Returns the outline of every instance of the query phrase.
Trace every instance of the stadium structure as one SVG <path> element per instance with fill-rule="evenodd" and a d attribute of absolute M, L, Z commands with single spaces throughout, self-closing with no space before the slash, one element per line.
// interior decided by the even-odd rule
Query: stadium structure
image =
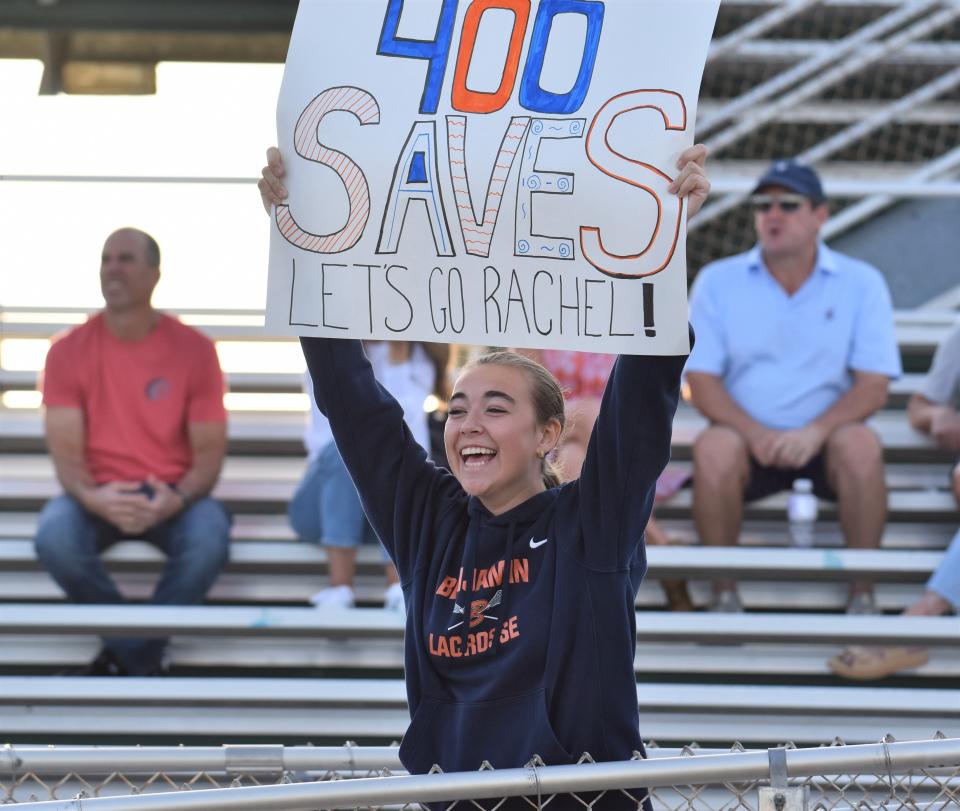
<path fill-rule="evenodd" d="M 662 808 L 960 808 L 960 635 L 956 618 L 904 618 L 896 615 L 916 598 L 960 522 L 947 482 L 952 456 L 909 428 L 903 409 L 939 343 L 960 318 L 960 1 L 950 0 L 723 0 L 703 83 L 696 136 L 711 148 L 713 194 L 689 228 L 690 279 L 707 261 L 747 249 L 753 242 L 747 196 L 771 159 L 794 155 L 817 167 L 832 205 L 825 235 L 832 246 L 879 266 L 892 290 L 904 373 L 874 424 L 883 441 L 891 513 L 880 551 L 845 550 L 833 507 L 822 504 L 814 549 L 789 548 L 783 495 L 750 506 L 739 548 L 717 551 L 698 546 L 687 492 L 657 510 L 675 545 L 649 549 L 650 572 L 638 599 L 637 691 L 643 732 L 653 743 L 644 778 Z M 294 543 L 284 512 L 303 465 L 301 376 L 267 368 L 228 375 L 233 404 L 252 394 L 294 405 L 267 411 L 231 409 L 229 458 L 217 492 L 236 514 L 232 563 L 204 606 L 171 609 L 132 604 L 127 610 L 68 605 L 38 564 L 30 541 L 41 505 L 59 490 L 44 446 L 40 408 L 15 396 L 36 388 L 37 370 L 7 367 L 3 349 L 19 341 L 43 341 L 84 314 L 67 308 L 47 311 L 0 303 L 0 685 L 0 801 L 34 808 L 98 808 L 96 797 L 126 798 L 108 808 L 297 808 L 399 805 L 441 796 L 464 799 L 528 792 L 533 807 L 555 793 L 626 786 L 638 773 L 622 769 L 563 775 L 534 764 L 522 774 L 445 775 L 444 796 L 418 782 L 375 784 L 381 774 L 402 775 L 395 747 L 407 724 L 402 664 L 402 621 L 377 608 L 379 555 L 360 555 L 359 609 L 338 618 L 300 607 L 328 572 L 322 551 Z M 283 62 L 296 6 L 292 0 L 169 0 L 160 4 L 99 0 L 7 0 L 0 8 L 0 57 L 43 60 L 42 93 L 151 94 L 157 62 Z M 106 680 L 59 675 L 93 657 L 99 634 L 174 635 L 167 678 Z M 918 644 L 930 646 L 929 663 L 875 685 L 845 683 L 829 674 L 826 659 L 847 644 Z M 698 608 L 706 605 L 712 579 L 738 578 L 746 614 L 669 613 L 659 580 L 686 577 Z M 110 567 L 132 598 L 147 596 L 161 561 L 147 545 L 130 540 L 110 550 Z M 225 347 L 259 339 L 258 312 L 201 312 L 184 307 L 184 316 Z M 690 406 L 682 406 L 675 423 L 674 465 L 689 466 L 693 441 L 705 423 Z M 882 616 L 845 616 L 846 585 L 857 578 L 874 580 Z M 263 794 L 242 794 L 205 798 L 197 790 L 261 786 Z M 0 196 L 16 166 L 0 155 Z"/>

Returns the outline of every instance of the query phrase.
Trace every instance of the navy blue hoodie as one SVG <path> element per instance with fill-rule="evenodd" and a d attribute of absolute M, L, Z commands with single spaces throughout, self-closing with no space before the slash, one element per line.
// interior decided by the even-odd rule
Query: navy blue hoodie
<path fill-rule="evenodd" d="M 496 768 L 522 767 L 536 754 L 548 765 L 573 763 L 586 751 L 597 761 L 625 760 L 642 751 L 635 672 L 635 597 L 646 568 L 643 533 L 652 508 L 655 481 L 669 459 L 672 426 L 685 356 L 620 356 L 613 367 L 579 480 L 543 492 L 501 515 L 493 515 L 447 471 L 436 467 L 408 433 L 401 408 L 376 380 L 359 341 L 303 337 L 302 342 L 319 408 L 329 419 L 339 449 L 357 487 L 370 522 L 398 568 L 406 602 L 405 679 L 412 721 L 399 749 L 402 763 L 412 773 L 426 773 L 435 762 L 445 771 L 476 771 L 485 759 Z M 622 793 L 605 794 L 602 807 L 638 807 Z"/>

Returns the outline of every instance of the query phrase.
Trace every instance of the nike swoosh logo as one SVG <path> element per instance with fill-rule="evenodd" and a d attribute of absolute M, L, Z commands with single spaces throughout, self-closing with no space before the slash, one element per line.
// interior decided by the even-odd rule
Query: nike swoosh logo
<path fill-rule="evenodd" d="M 545 538 L 539 541 L 535 541 L 532 537 L 529 542 L 530 549 L 535 549 L 549 542 L 549 538 Z"/>

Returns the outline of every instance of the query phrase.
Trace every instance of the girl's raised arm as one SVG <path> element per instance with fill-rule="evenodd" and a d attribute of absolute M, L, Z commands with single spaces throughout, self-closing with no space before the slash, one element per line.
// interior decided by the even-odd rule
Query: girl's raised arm
<path fill-rule="evenodd" d="M 588 566 L 600 569 L 622 568 L 630 563 L 651 514 L 656 480 L 669 460 L 673 419 L 679 399 L 680 379 L 686 356 L 619 356 L 609 379 L 576 488 L 584 545 L 582 554 Z M 683 151 L 677 162 L 678 174 L 669 190 L 687 200 L 687 216 L 699 211 L 709 192 L 710 186 L 705 169 L 707 150 L 701 143 Z"/>
<path fill-rule="evenodd" d="M 656 480 L 669 460 L 673 418 L 679 401 L 680 379 L 686 356 L 619 356 L 605 390 L 599 415 L 589 442 L 577 489 L 584 547 L 581 553 L 587 565 L 599 571 L 627 567 L 634 554 L 652 510 Z"/>
<path fill-rule="evenodd" d="M 301 343 L 314 386 L 313 395 L 320 410 L 328 419 L 339 451 L 354 481 L 371 524 L 393 559 L 404 582 L 410 577 L 417 553 L 414 542 L 421 534 L 422 524 L 454 503 L 462 492 L 454 477 L 429 461 L 426 451 L 416 442 L 404 420 L 402 407 L 377 381 L 359 340 L 350 340 L 304 337 Z"/>

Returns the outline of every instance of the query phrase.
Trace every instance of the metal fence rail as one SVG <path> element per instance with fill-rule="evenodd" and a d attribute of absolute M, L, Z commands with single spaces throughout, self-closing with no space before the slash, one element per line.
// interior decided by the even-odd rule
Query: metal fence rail
<path fill-rule="evenodd" d="M 485 763 L 478 772 L 405 776 L 397 773 L 399 765 L 394 747 L 276 747 L 242 746 L 181 748 L 7 747 L 0 750 L 0 801 L 30 811 L 212 811 L 216 809 L 290 811 L 294 809 L 412 807 L 421 802 L 441 802 L 464 808 L 494 808 L 504 797 L 525 797 L 531 808 L 549 808 L 552 798 L 572 795 L 584 809 L 590 809 L 601 797 L 646 786 L 656 809 L 695 811 L 801 809 L 816 811 L 960 807 L 960 738 L 847 746 L 840 742 L 813 749 L 780 748 L 760 751 L 702 752 L 694 748 L 660 751 L 652 747 L 649 759 L 596 764 L 586 754 L 578 765 L 547 767 L 536 758 L 524 768 L 495 770 Z M 71 789 L 77 797 L 60 800 Z M 38 802 L 42 793 L 54 799 Z"/>

